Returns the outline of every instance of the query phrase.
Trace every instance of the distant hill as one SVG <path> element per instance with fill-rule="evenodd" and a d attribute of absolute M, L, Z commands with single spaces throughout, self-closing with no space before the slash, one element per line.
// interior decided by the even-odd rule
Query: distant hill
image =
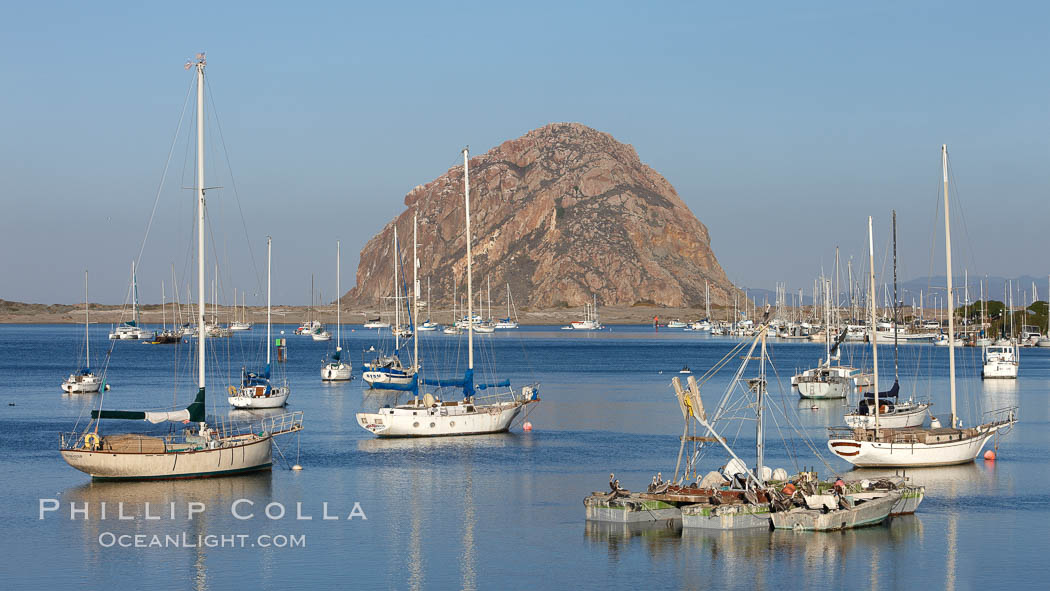
<path fill-rule="evenodd" d="M 709 282 L 712 302 L 731 302 L 734 289 L 712 252 L 707 228 L 697 219 L 662 175 L 641 162 L 633 147 L 616 141 L 612 136 L 577 123 L 553 123 L 471 158 L 470 173 L 475 295 L 486 290 L 486 280 L 491 280 L 493 302 L 503 303 L 508 282 L 516 304 L 532 308 L 580 307 L 596 294 L 600 306 L 647 304 L 678 307 L 703 307 L 705 298 L 705 281 Z M 462 298 L 466 282 L 463 187 L 463 166 L 456 166 L 438 178 L 412 190 L 405 198 L 406 210 L 371 239 L 361 252 L 356 286 L 347 293 L 344 305 L 373 306 L 393 291 L 392 251 L 393 233 L 397 229 L 404 268 L 411 269 L 412 219 L 418 213 L 421 290 L 430 277 L 434 306 L 446 308 L 452 304 L 454 288 Z"/>

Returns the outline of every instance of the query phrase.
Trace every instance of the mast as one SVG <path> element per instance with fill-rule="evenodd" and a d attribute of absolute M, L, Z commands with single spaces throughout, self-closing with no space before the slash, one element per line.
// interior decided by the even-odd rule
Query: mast
<path fill-rule="evenodd" d="M 411 312 L 413 343 L 413 367 L 414 371 L 418 371 L 418 345 L 419 341 L 416 329 L 416 325 L 418 312 L 418 279 L 417 272 L 418 268 L 417 247 L 417 220 L 418 214 L 414 212 L 413 221 L 413 283 Z"/>
<path fill-rule="evenodd" d="M 766 340 L 768 332 L 768 326 L 762 329 L 761 342 L 760 367 L 760 375 L 758 383 L 757 400 L 757 421 L 756 448 L 757 464 L 755 468 L 755 478 L 760 485 L 763 484 L 762 473 L 762 467 L 764 463 L 764 424 L 763 415 L 764 395 L 766 388 L 766 373 L 765 369 L 766 349 Z"/>
<path fill-rule="evenodd" d="M 830 317 L 830 307 L 826 304 L 830 297 L 830 280 L 824 280 L 825 310 L 825 334 L 826 356 L 826 365 L 830 367 L 831 362 L 830 351 L 831 330 Z"/>
<path fill-rule="evenodd" d="M 198 53 L 196 65 L 197 77 L 197 155 L 198 231 L 198 386 L 202 395 L 205 389 L 206 332 L 205 325 L 205 276 L 204 263 L 205 235 L 204 231 L 205 221 L 204 151 L 204 70 L 206 63 L 203 53 Z"/>
<path fill-rule="evenodd" d="M 950 384 L 951 408 L 951 427 L 955 428 L 957 424 L 956 393 L 955 358 L 954 314 L 952 308 L 954 301 L 952 278 L 950 220 L 948 181 L 948 172 L 946 144 L 942 144 L 942 163 L 944 194 L 946 264 L 947 278 L 948 323 Z"/>
<path fill-rule="evenodd" d="M 707 320 L 710 320 L 710 300 L 709 281 L 705 279 L 705 309 L 706 307 L 705 313 Z"/>
<path fill-rule="evenodd" d="M 898 290 L 897 278 L 896 219 L 896 213 L 893 209 L 892 216 L 893 254 L 893 319 L 892 328 L 894 332 L 894 370 L 895 384 L 899 379 L 898 354 Z"/>
<path fill-rule="evenodd" d="M 86 346 L 85 369 L 89 369 L 91 364 L 90 357 L 90 346 L 89 323 L 89 313 L 88 278 L 88 271 L 85 269 L 85 340 Z"/>
<path fill-rule="evenodd" d="M 270 349 L 271 345 L 271 269 L 271 245 L 272 239 L 269 235 L 267 238 L 267 318 L 266 349 L 266 362 L 268 371 L 271 361 L 271 353 Z"/>
<path fill-rule="evenodd" d="M 337 297 L 336 301 L 337 315 L 337 340 L 336 351 L 337 353 L 341 351 L 341 322 L 340 307 L 341 309 L 340 300 L 341 293 L 340 274 L 341 269 L 340 258 L 340 241 L 337 239 Z"/>
<path fill-rule="evenodd" d="M 395 321 L 393 331 L 395 338 L 395 353 L 399 348 L 400 322 L 400 292 L 398 282 L 398 274 L 397 229 L 395 224 L 393 235 L 393 247 L 392 245 L 395 295 L 394 297 L 395 309 Z"/>
<path fill-rule="evenodd" d="M 164 282 L 162 279 L 162 307 L 161 305 L 162 313 L 162 332 L 166 330 L 166 298 Z"/>
<path fill-rule="evenodd" d="M 877 343 L 876 322 L 875 279 L 873 249 L 873 242 L 872 219 L 869 215 L 869 226 L 868 230 L 869 238 L 869 299 L 870 325 L 872 348 L 873 370 L 873 377 L 875 412 L 875 424 L 876 438 L 879 438 L 879 400 Z"/>
<path fill-rule="evenodd" d="M 473 334 L 472 293 L 472 266 L 470 220 L 469 177 L 469 148 L 465 147 L 462 152 L 464 160 L 464 187 L 465 209 L 466 235 L 467 267 L 467 285 L 468 295 L 467 299 L 468 334 L 468 370 L 472 371 L 474 367 Z"/>
<path fill-rule="evenodd" d="M 139 317 L 137 305 L 137 278 L 134 259 L 131 263 L 132 278 L 133 282 L 132 286 L 133 308 L 133 318 L 136 328 L 139 324 Z"/>

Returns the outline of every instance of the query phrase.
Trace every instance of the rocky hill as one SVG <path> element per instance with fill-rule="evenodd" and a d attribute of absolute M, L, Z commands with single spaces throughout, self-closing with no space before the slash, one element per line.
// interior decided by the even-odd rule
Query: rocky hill
<path fill-rule="evenodd" d="M 712 253 L 707 228 L 694 216 L 665 177 L 641 162 L 632 146 L 617 142 L 612 136 L 577 123 L 553 123 L 470 159 L 470 174 L 475 293 L 484 293 L 487 279 L 491 280 L 493 307 L 502 308 L 508 281 L 515 305 L 532 309 L 582 306 L 596 294 L 600 305 L 652 304 L 675 307 L 699 307 L 704 305 L 705 279 L 710 285 L 712 303 L 725 302 L 734 289 Z M 396 225 L 404 269 L 411 271 L 412 215 L 418 212 L 421 297 L 426 298 L 426 277 L 431 279 L 434 309 L 450 307 L 454 286 L 462 299 L 466 277 L 463 189 L 463 166 L 456 166 L 438 178 L 409 192 L 404 199 L 407 209 L 367 243 L 361 253 L 356 286 L 344 297 L 344 306 L 377 306 L 381 297 L 392 295 L 392 236 Z"/>

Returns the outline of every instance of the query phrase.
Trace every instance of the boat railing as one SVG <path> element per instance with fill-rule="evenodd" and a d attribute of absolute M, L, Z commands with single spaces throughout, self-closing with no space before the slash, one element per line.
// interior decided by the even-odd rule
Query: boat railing
<path fill-rule="evenodd" d="M 227 422 L 225 418 L 219 418 L 214 430 L 219 438 L 229 438 L 252 434 L 259 435 L 266 433 L 273 435 L 280 435 L 301 430 L 303 421 L 303 411 L 295 411 L 266 417 L 249 423 L 239 423 Z"/>
<path fill-rule="evenodd" d="M 982 424 L 992 423 L 993 425 L 1008 424 L 1016 422 L 1017 416 L 1018 406 L 1015 405 L 986 411 L 982 415 Z"/>

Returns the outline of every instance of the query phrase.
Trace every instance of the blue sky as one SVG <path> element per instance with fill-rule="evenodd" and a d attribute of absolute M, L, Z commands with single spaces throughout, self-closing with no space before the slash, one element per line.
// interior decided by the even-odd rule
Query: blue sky
<path fill-rule="evenodd" d="M 709 230 L 718 260 L 737 284 L 771 288 L 776 281 L 807 288 L 823 264 L 829 270 L 837 243 L 846 256 L 864 257 L 866 215 L 876 215 L 877 240 L 889 235 L 889 210 L 898 209 L 902 277 L 942 273 L 936 209 L 940 143 L 949 144 L 958 197 L 953 228 L 958 263 L 981 275 L 1045 274 L 1050 242 L 1048 207 L 1048 6 L 1042 3 L 904 2 L 854 3 L 546 3 L 212 3 L 192 4 L 8 3 L 1 25 L 0 172 L 2 179 L 0 298 L 51 303 L 79 301 L 81 270 L 91 269 L 93 301 L 121 302 L 126 291 L 129 262 L 138 251 L 191 78 L 181 65 L 197 51 L 207 51 L 209 83 L 230 164 L 228 173 L 222 143 L 209 142 L 209 179 L 225 188 L 211 200 L 224 290 L 259 290 L 232 189 L 234 179 L 257 264 L 262 269 L 266 233 L 275 237 L 275 301 L 305 304 L 312 272 L 328 300 L 334 292 L 334 241 L 343 241 L 343 290 L 352 286 L 359 250 L 374 233 L 403 209 L 404 193 L 455 166 L 464 143 L 477 153 L 552 121 L 580 121 L 634 145 L 642 160 L 666 176 Z M 155 302 L 173 263 L 181 280 L 188 263 L 192 192 L 184 191 L 186 151 L 178 142 L 141 266 L 142 299 Z"/>

